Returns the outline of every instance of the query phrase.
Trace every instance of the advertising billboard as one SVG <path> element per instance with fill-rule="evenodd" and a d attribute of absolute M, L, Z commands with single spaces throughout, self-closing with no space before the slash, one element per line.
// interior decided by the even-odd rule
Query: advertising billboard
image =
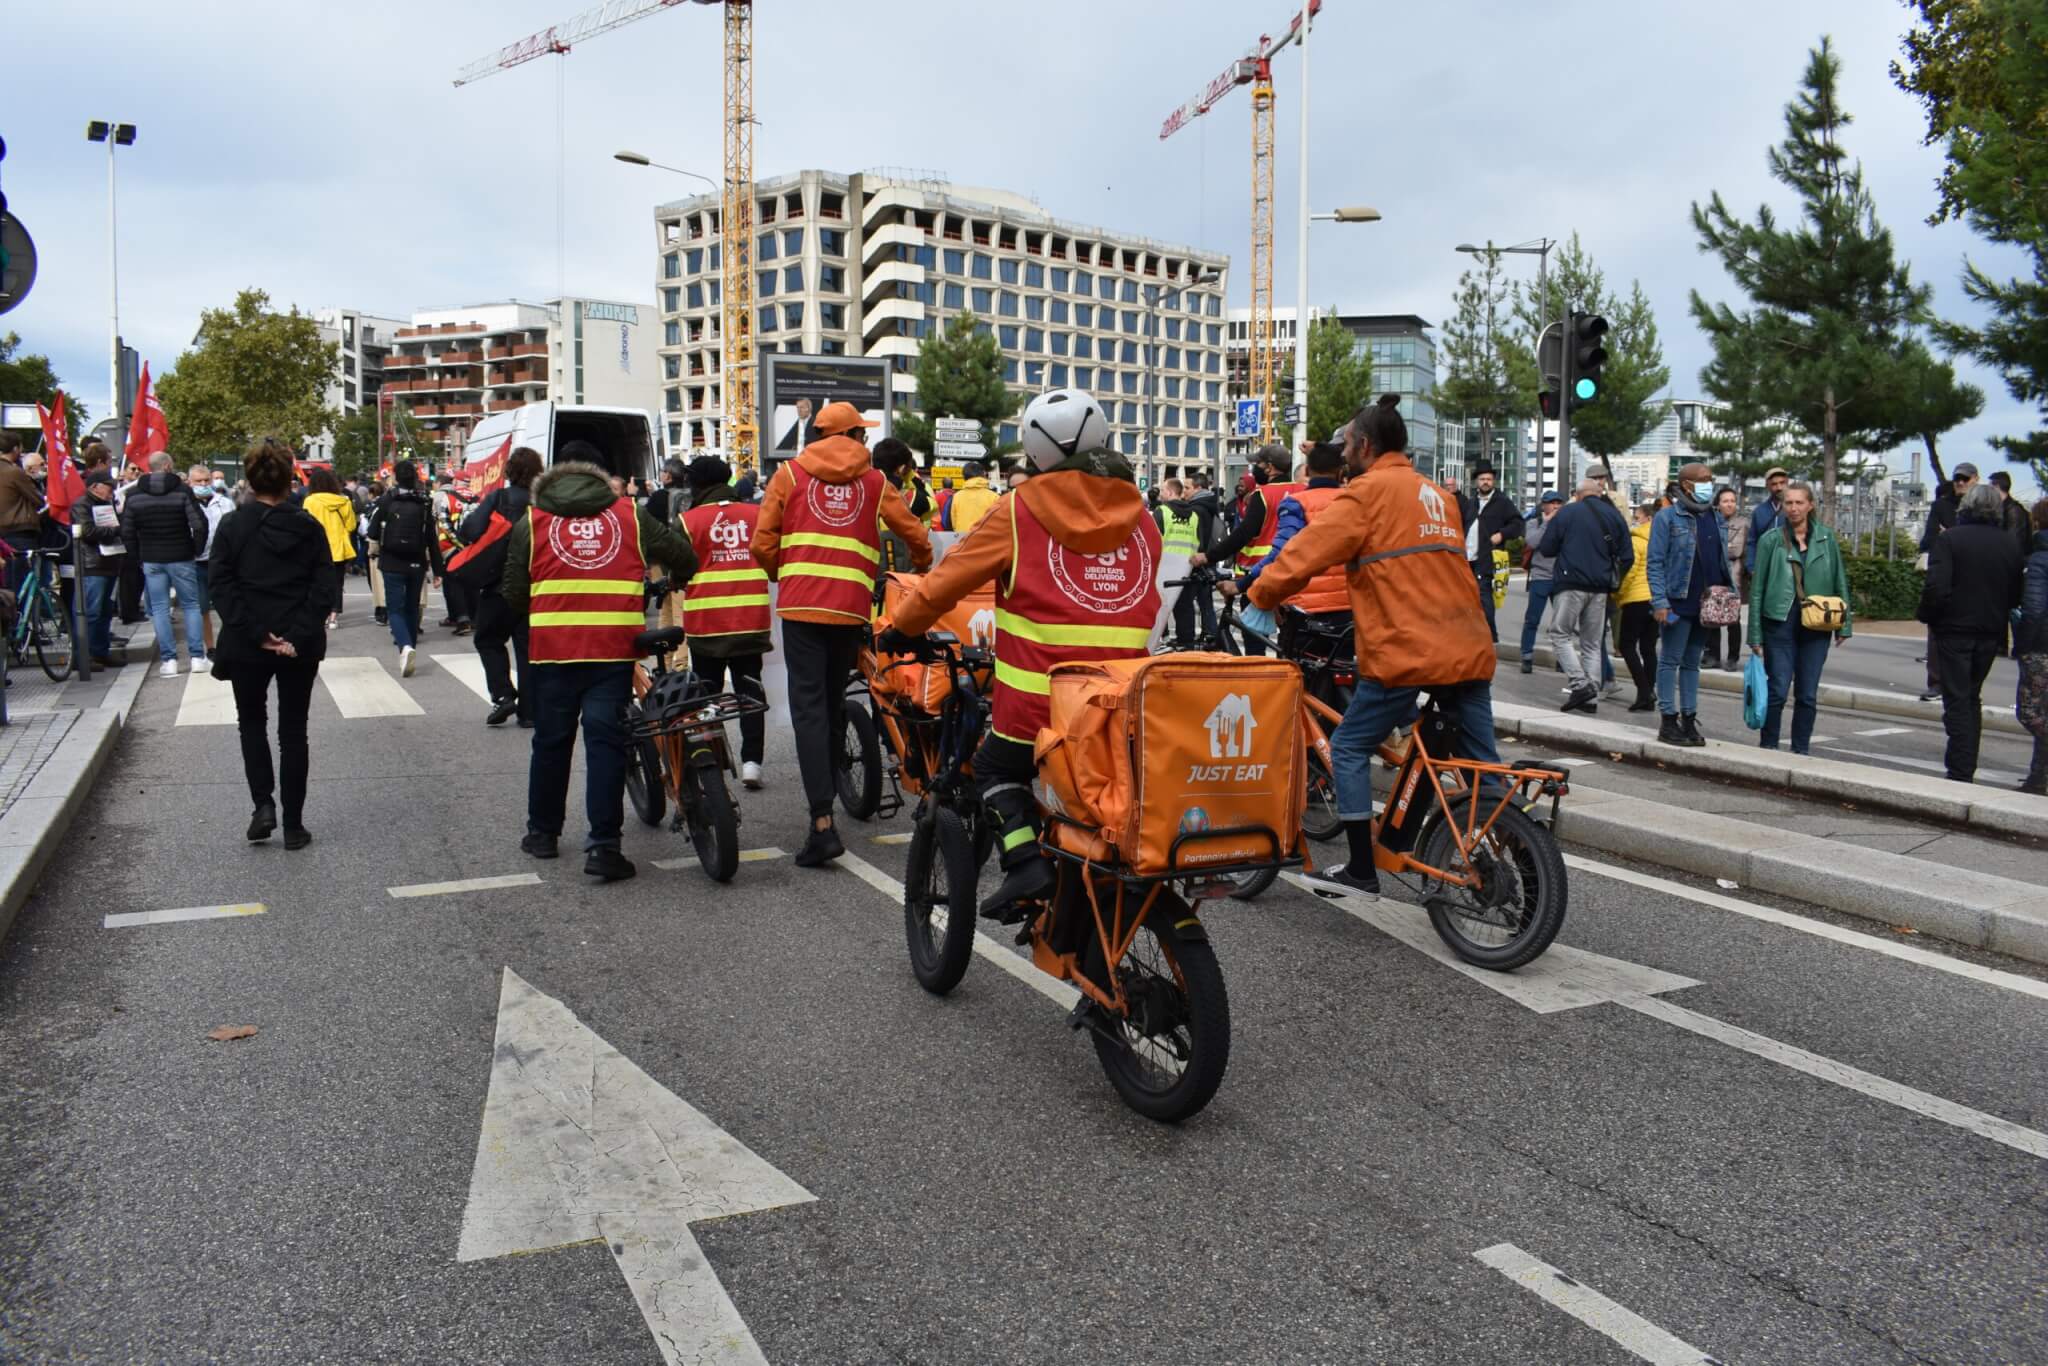
<path fill-rule="evenodd" d="M 869 445 L 890 434 L 893 363 L 890 359 L 772 353 L 761 356 L 759 443 L 763 480 L 783 461 L 793 457 L 818 436 L 811 421 L 829 402 L 851 402 L 867 418 L 882 424 L 868 432 Z"/>

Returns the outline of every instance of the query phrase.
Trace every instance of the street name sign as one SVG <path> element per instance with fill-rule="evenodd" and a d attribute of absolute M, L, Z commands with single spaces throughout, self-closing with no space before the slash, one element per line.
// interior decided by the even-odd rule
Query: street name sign
<path fill-rule="evenodd" d="M 986 447 L 977 441 L 939 439 L 934 442 L 934 454 L 936 458 L 947 460 L 979 460 L 986 456 Z"/>
<path fill-rule="evenodd" d="M 941 417 L 934 419 L 934 430 L 937 435 L 946 439 L 963 439 L 974 440 L 979 439 L 983 425 L 978 420 Z"/>

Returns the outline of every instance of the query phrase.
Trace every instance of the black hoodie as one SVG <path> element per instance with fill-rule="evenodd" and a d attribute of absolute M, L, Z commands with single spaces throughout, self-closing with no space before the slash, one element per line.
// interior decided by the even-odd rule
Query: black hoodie
<path fill-rule="evenodd" d="M 267 635 L 274 634 L 294 644 L 300 660 L 323 659 L 327 640 L 325 619 L 336 607 L 332 560 L 325 531 L 307 512 L 288 501 L 274 508 L 251 499 L 222 519 L 208 563 L 208 586 L 213 608 L 222 618 L 223 632 L 237 635 L 237 649 L 253 655 Z"/>

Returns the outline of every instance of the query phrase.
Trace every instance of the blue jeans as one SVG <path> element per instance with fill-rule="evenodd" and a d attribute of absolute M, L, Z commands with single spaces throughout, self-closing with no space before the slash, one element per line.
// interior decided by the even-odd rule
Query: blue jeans
<path fill-rule="evenodd" d="M 1553 591 L 1553 580 L 1529 580 L 1526 585 L 1528 598 L 1520 639 L 1520 658 L 1524 663 L 1533 661 L 1537 633 Z"/>
<path fill-rule="evenodd" d="M 176 662 L 177 652 L 171 624 L 170 593 L 175 587 L 183 618 L 188 656 L 194 660 L 204 658 L 201 569 L 196 562 L 187 560 L 167 563 L 144 563 L 143 567 L 150 615 L 154 628 L 161 662 Z"/>
<path fill-rule="evenodd" d="M 403 648 L 416 646 L 421 635 L 421 615 L 425 576 L 425 570 L 409 571 L 382 570 L 385 587 L 388 620 L 394 643 Z"/>
<path fill-rule="evenodd" d="M 623 714 L 631 694 L 632 665 L 631 661 L 530 664 L 524 679 L 533 697 L 534 729 L 530 762 L 527 827 L 530 832 L 559 836 L 563 828 L 572 757 L 579 720 L 585 742 L 587 850 L 619 847 L 623 825 L 628 737 Z"/>
<path fill-rule="evenodd" d="M 1760 735 L 1760 747 L 1770 749 L 1779 748 L 1781 716 L 1788 694 L 1792 697 L 1791 750 L 1800 756 L 1808 753 L 1817 714 L 1817 692 L 1833 634 L 1805 629 L 1793 617 L 1778 621 L 1765 620 L 1763 645 L 1768 684 L 1766 713 Z"/>
<path fill-rule="evenodd" d="M 1398 727 L 1409 723 L 1418 715 L 1417 696 L 1423 690 L 1414 686 L 1389 688 L 1361 676 L 1341 723 L 1330 737 L 1340 820 L 1351 821 L 1370 820 L 1373 808 L 1371 769 L 1379 744 Z M 1488 681 L 1429 690 L 1459 731 L 1458 756 L 1499 764 Z"/>
<path fill-rule="evenodd" d="M 84 580 L 84 598 L 88 651 L 93 660 L 107 659 L 111 653 L 111 625 L 118 580 L 116 576 L 87 575 Z"/>
<path fill-rule="evenodd" d="M 1701 660 L 1709 629 L 1702 627 L 1696 618 L 1673 615 L 1664 624 L 1660 633 L 1657 673 L 1657 688 L 1660 712 L 1664 715 L 1696 714 Z"/>

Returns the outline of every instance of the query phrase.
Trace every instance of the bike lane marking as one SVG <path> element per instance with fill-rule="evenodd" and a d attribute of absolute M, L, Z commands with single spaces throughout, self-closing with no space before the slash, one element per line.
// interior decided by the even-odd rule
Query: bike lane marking
<path fill-rule="evenodd" d="M 390 887 L 386 889 L 389 896 L 399 899 L 417 898 L 438 895 L 491 890 L 540 884 L 541 878 L 534 872 L 491 876 Z"/>
<path fill-rule="evenodd" d="M 1598 1332 L 1637 1357 L 1660 1366 L 1718 1366 L 1718 1359 L 1683 1341 L 1597 1291 L 1511 1243 L 1501 1243 L 1471 1253 L 1474 1258 Z"/>
<path fill-rule="evenodd" d="M 1908 727 L 1883 727 L 1874 729 L 1855 731 L 1854 735 L 1861 738 L 1870 738 L 1913 733 L 1913 729 Z"/>
<path fill-rule="evenodd" d="M 267 907 L 260 903 L 231 904 L 158 910 L 132 913 L 110 914 L 103 918 L 103 929 L 122 928 L 188 921 L 243 917 L 264 914 Z"/>
<path fill-rule="evenodd" d="M 768 846 L 760 848 L 739 851 L 737 858 L 740 863 L 773 861 L 788 856 L 780 847 Z M 690 856 L 650 861 L 653 867 L 667 871 L 697 869 L 700 865 L 698 857 Z"/>
<path fill-rule="evenodd" d="M 174 725 L 180 726 L 236 725 L 237 715 L 231 684 L 208 673 L 186 673 Z"/>

